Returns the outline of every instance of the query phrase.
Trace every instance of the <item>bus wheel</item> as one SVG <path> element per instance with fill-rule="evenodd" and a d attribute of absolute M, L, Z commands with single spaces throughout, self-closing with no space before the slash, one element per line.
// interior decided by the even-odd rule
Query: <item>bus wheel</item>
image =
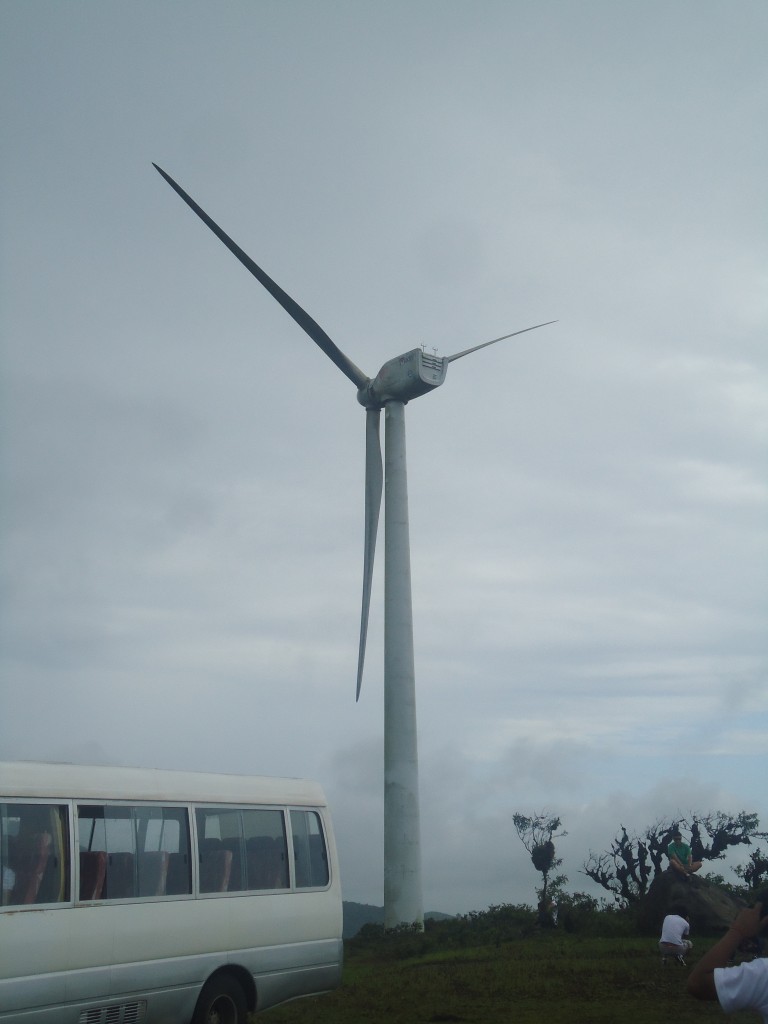
<path fill-rule="evenodd" d="M 218 978 L 212 978 L 204 987 L 199 998 L 191 1024 L 246 1024 L 247 1010 L 245 996 L 241 987 L 232 977 L 225 975 Z"/>

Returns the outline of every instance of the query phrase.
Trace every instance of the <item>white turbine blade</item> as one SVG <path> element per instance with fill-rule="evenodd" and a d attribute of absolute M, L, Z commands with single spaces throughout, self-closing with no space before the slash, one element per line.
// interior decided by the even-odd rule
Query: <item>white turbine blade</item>
<path fill-rule="evenodd" d="M 383 485 L 383 472 L 380 439 L 380 409 L 368 409 L 366 415 L 366 460 L 365 483 L 365 541 L 361 621 L 357 678 L 356 701 L 359 700 L 365 655 L 374 559 Z"/>
<path fill-rule="evenodd" d="M 552 321 L 535 325 L 477 345 L 468 349 L 449 356 L 445 357 L 445 362 L 451 362 L 473 352 L 511 337 L 554 323 L 559 321 Z"/>
<path fill-rule="evenodd" d="M 342 372 L 360 389 L 370 379 L 338 347 L 310 315 L 254 262 L 186 192 L 175 180 L 156 164 L 152 164 L 157 171 L 197 215 L 236 257 L 247 270 L 251 273 Z"/>

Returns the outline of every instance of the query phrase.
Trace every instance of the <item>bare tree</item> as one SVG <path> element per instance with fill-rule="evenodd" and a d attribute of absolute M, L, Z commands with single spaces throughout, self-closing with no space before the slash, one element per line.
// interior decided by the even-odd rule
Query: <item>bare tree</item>
<path fill-rule="evenodd" d="M 767 838 L 768 834 L 759 831 L 759 820 L 757 814 L 743 811 L 734 816 L 718 811 L 702 816 L 691 816 L 691 848 L 694 859 L 711 860 L 722 859 L 729 847 L 743 844 L 750 845 L 753 838 Z M 709 842 L 705 843 L 701 836 L 702 829 Z"/>
<path fill-rule="evenodd" d="M 658 843 L 656 835 L 650 839 L 630 835 L 622 824 L 620 833 L 614 838 L 608 851 L 598 854 L 590 850 L 588 858 L 584 865 L 584 872 L 614 896 L 619 902 L 627 904 L 636 902 L 647 890 L 651 873 L 651 865 L 655 866 L 654 857 Z"/>
<path fill-rule="evenodd" d="M 547 904 L 551 893 L 563 886 L 568 879 L 563 874 L 552 879 L 551 872 L 562 864 L 562 859 L 556 857 L 554 839 L 566 836 L 567 831 L 558 831 L 561 827 L 561 818 L 554 816 L 549 816 L 546 810 L 529 817 L 518 813 L 513 814 L 513 821 L 518 837 L 529 854 L 533 865 L 542 875 L 543 883 L 541 888 L 536 890 L 539 904 Z"/>
<path fill-rule="evenodd" d="M 755 891 L 764 887 L 768 884 L 768 856 L 758 847 L 751 853 L 747 864 L 738 866 L 733 870 L 751 890 Z"/>
<path fill-rule="evenodd" d="M 741 811 L 736 816 L 717 811 L 706 814 L 690 813 L 688 817 L 675 820 L 660 819 L 639 833 L 629 833 L 625 826 L 621 826 L 608 851 L 597 853 L 590 850 L 582 871 L 623 904 L 636 903 L 644 896 L 655 876 L 667 867 L 666 851 L 675 829 L 682 827 L 690 831 L 693 860 L 710 861 L 722 859 L 729 847 L 742 844 L 750 845 L 753 839 L 765 837 L 766 833 L 758 832 L 759 820 L 757 814 Z"/>

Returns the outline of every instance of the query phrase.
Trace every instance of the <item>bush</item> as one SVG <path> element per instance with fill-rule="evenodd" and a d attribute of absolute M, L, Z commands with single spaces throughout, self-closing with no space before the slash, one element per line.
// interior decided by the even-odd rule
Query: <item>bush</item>
<path fill-rule="evenodd" d="M 638 935 L 637 915 L 633 909 L 618 907 L 602 899 L 596 899 L 584 893 L 562 894 L 559 906 L 559 923 L 567 933 L 609 938 L 630 937 Z"/>
<path fill-rule="evenodd" d="M 636 914 L 631 910 L 619 908 L 583 893 L 559 894 L 558 928 L 544 930 L 538 925 L 536 911 L 525 905 L 500 904 L 447 919 L 427 920 L 423 931 L 412 925 L 402 925 L 394 929 L 387 929 L 381 924 L 366 923 L 348 944 L 350 952 L 364 955 L 371 954 L 384 959 L 397 960 L 471 947 L 496 946 L 515 941 L 565 933 L 591 937 L 615 939 L 638 936 Z"/>
<path fill-rule="evenodd" d="M 401 959 L 428 953 L 471 946 L 494 945 L 532 935 L 535 930 L 535 913 L 528 907 L 504 904 L 490 907 L 485 911 L 475 911 L 451 918 L 426 920 L 423 932 L 414 925 L 402 925 L 394 929 L 387 929 L 381 924 L 365 924 L 348 944 L 350 950 L 358 953 L 375 952 L 375 956 L 393 959 Z"/>

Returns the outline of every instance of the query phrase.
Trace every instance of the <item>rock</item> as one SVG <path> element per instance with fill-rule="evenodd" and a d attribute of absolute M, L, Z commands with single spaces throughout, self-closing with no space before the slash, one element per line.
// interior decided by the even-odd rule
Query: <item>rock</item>
<path fill-rule="evenodd" d="M 656 875 L 641 905 L 639 915 L 641 928 L 650 933 L 660 932 L 663 919 L 675 905 L 684 905 L 687 909 L 692 933 L 702 935 L 720 934 L 729 926 L 740 909 L 746 905 L 743 901 L 708 880 L 705 876 L 690 875 L 687 881 L 678 872 L 668 869 Z"/>

